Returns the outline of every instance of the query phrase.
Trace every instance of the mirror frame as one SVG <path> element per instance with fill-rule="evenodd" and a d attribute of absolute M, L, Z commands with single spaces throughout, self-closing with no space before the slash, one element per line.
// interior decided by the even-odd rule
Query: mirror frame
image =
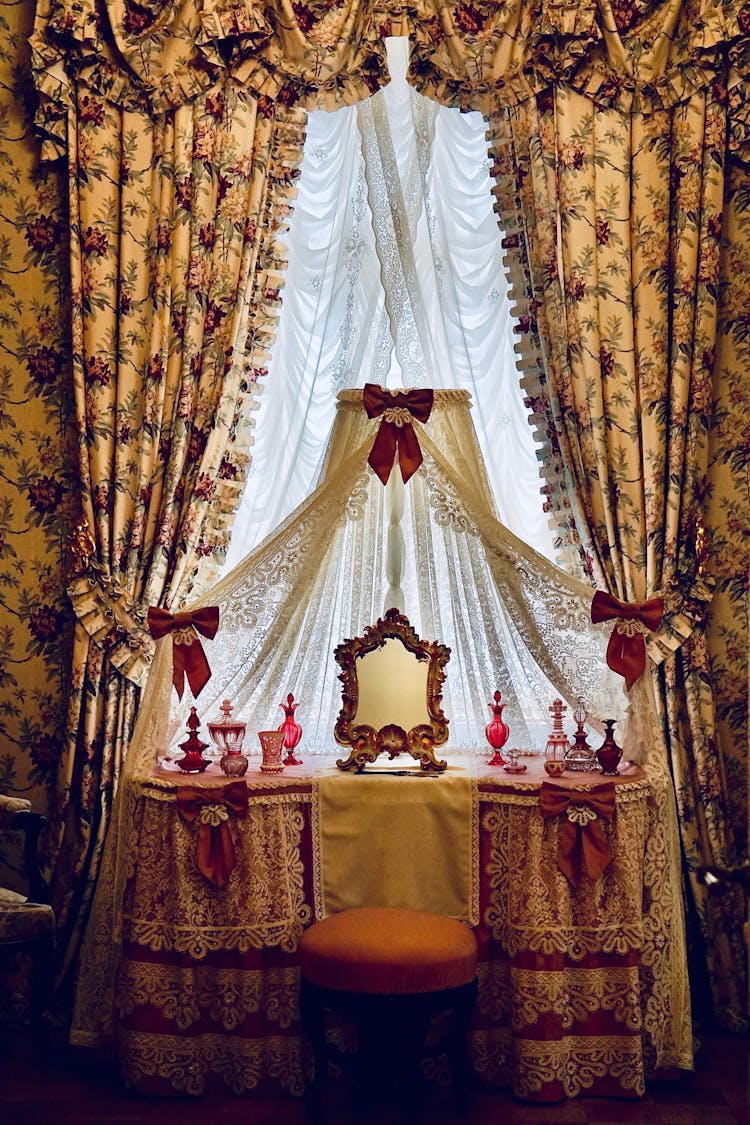
<path fill-rule="evenodd" d="M 335 742 L 350 749 L 348 758 L 337 760 L 336 764 L 340 769 L 361 771 L 382 753 L 388 754 L 390 761 L 403 752 L 410 754 L 426 772 L 441 772 L 447 768 L 447 762 L 436 759 L 433 748 L 448 741 L 448 721 L 442 710 L 442 685 L 446 677 L 444 669 L 450 657 L 450 648 L 436 641 L 428 642 L 419 638 L 407 618 L 392 608 L 360 637 L 344 640 L 333 652 L 341 671 L 338 678 L 342 681 L 342 706 L 334 730 Z M 427 661 L 426 706 L 429 721 L 407 731 L 392 722 L 377 730 L 372 726 L 355 723 L 359 702 L 357 659 L 382 646 L 391 638 L 397 639 L 420 661 Z"/>

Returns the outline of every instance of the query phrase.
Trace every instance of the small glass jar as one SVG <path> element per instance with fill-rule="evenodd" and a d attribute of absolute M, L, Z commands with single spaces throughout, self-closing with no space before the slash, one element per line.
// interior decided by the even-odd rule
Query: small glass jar
<path fill-rule="evenodd" d="M 242 751 L 242 746 L 246 730 L 246 723 L 232 719 L 232 703 L 226 698 L 221 705 L 222 719 L 207 724 L 210 737 L 215 745 L 222 754 L 219 761 L 219 767 L 226 776 L 234 778 L 244 776 L 248 768 L 248 761 Z"/>
<path fill-rule="evenodd" d="M 284 768 L 282 757 L 284 746 L 284 729 L 269 731 L 260 731 L 258 735 L 262 750 L 262 758 L 260 769 L 263 773 L 276 774 L 282 772 Z"/>

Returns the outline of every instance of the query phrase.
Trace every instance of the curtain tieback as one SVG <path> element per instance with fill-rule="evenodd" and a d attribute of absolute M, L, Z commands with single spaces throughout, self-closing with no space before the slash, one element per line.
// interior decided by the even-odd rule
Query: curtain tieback
<path fill-rule="evenodd" d="M 154 643 L 145 625 L 146 610 L 135 604 L 128 588 L 121 586 L 111 574 L 105 573 L 97 560 L 97 549 L 86 518 L 82 516 L 77 522 L 67 542 L 69 557 L 67 592 L 77 619 L 94 644 L 99 647 L 111 665 L 127 680 L 139 687 L 144 686 L 153 657 Z"/>
<path fill-rule="evenodd" d="M 248 791 L 245 782 L 232 782 L 220 790 L 183 787 L 178 788 L 177 803 L 179 814 L 187 824 L 198 823 L 198 839 L 196 857 L 198 868 L 207 879 L 219 888 L 225 886 L 236 864 L 236 854 L 229 825 L 230 813 L 242 819 L 246 816 L 248 807 Z"/>
<path fill-rule="evenodd" d="M 544 782 L 540 790 L 539 805 L 544 820 L 562 816 L 558 831 L 558 865 L 568 881 L 577 886 L 580 879 L 582 862 L 590 879 L 597 880 L 613 859 L 603 824 L 603 819 L 611 820 L 615 812 L 615 787 L 612 781 L 597 787 L 595 791 L 578 791 Z"/>
<path fill-rule="evenodd" d="M 412 418 L 425 423 L 432 410 L 434 395 L 432 389 L 417 389 L 406 392 L 391 392 L 375 384 L 367 383 L 363 391 L 363 402 L 368 418 L 383 416 L 367 461 L 383 484 L 387 482 L 397 453 L 402 478 L 405 484 L 422 464 L 423 456 L 417 435 L 412 424 Z"/>
<path fill-rule="evenodd" d="M 212 675 L 198 632 L 210 640 L 216 635 L 219 622 L 219 606 L 204 607 L 197 610 L 174 614 L 154 606 L 148 608 L 148 627 L 153 638 L 157 640 L 168 634 L 173 634 L 173 682 L 179 698 L 183 696 L 185 675 L 188 680 L 193 696 L 197 697 Z"/>
<path fill-rule="evenodd" d="M 626 686 L 629 691 L 646 668 L 646 647 L 644 635 L 647 630 L 653 632 L 659 628 L 664 612 L 664 600 L 660 596 L 641 603 L 624 603 L 606 592 L 598 591 L 594 595 L 591 606 L 591 619 L 594 624 L 615 618 L 615 625 L 608 644 L 606 659 L 609 667 L 625 678 Z"/>

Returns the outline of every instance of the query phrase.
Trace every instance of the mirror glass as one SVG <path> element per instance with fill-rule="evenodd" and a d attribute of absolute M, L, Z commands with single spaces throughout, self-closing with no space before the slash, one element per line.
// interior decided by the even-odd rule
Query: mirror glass
<path fill-rule="evenodd" d="M 358 657 L 356 663 L 359 698 L 354 724 L 365 724 L 379 730 L 387 724 L 395 724 L 408 731 L 417 726 L 431 723 L 427 705 L 427 680 L 429 665 L 427 660 L 419 660 L 398 638 L 387 638 L 382 646 Z"/>

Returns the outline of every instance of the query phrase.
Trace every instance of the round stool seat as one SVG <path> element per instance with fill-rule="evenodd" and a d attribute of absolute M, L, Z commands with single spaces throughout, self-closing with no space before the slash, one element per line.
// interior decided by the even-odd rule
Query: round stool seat
<path fill-rule="evenodd" d="M 311 926 L 302 936 L 299 949 L 301 976 L 312 984 L 337 991 L 391 995 L 408 995 L 457 988 L 473 981 L 476 973 L 477 953 L 476 937 L 468 926 L 457 920 L 423 911 L 383 907 L 365 907 L 345 910 Z"/>

